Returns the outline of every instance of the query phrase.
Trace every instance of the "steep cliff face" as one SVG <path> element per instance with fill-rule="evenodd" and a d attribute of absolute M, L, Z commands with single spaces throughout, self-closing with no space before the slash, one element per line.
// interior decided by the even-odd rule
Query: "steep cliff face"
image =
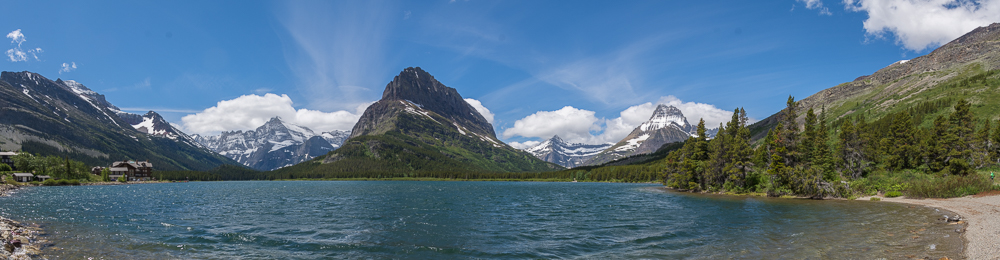
<path fill-rule="evenodd" d="M 354 127 L 350 136 L 341 148 L 305 163 L 279 170 L 280 173 L 299 174 L 333 174 L 347 172 L 375 172 L 398 173 L 438 171 L 508 172 L 543 171 L 558 169 L 562 167 L 542 161 L 528 153 L 514 149 L 496 138 L 492 125 L 473 107 L 463 99 L 456 89 L 445 86 L 422 69 L 410 67 L 405 69 L 386 86 L 382 99 L 368 107 Z"/>
<path fill-rule="evenodd" d="M 446 119 L 466 131 L 490 137 L 495 140 L 495 133 L 491 124 L 473 107 L 463 99 L 456 89 L 445 86 L 428 73 L 418 67 L 405 69 L 388 84 L 384 90 L 382 99 L 368 108 L 352 131 L 351 137 L 380 134 L 392 129 L 392 119 L 400 112 L 423 114 L 432 112 Z"/>

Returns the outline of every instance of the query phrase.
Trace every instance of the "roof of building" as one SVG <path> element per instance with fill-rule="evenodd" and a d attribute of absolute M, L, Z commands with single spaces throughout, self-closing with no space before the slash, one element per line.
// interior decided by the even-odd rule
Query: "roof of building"
<path fill-rule="evenodd" d="M 0 156 L 14 156 L 18 154 L 15 152 L 0 152 Z"/>
<path fill-rule="evenodd" d="M 40 175 L 35 177 L 45 179 L 51 178 L 50 176 L 46 175 Z"/>
<path fill-rule="evenodd" d="M 12 174 L 16 177 L 32 177 L 35 176 L 31 173 L 14 173 Z"/>
<path fill-rule="evenodd" d="M 130 166 L 134 168 L 139 168 L 148 167 L 152 169 L 153 165 L 147 161 L 117 161 L 112 164 L 112 167 L 117 166 Z"/>

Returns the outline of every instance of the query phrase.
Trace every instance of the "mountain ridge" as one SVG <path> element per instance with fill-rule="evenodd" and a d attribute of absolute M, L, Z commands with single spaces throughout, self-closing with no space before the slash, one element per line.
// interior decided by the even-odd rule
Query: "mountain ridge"
<path fill-rule="evenodd" d="M 109 102 L 100 94 L 75 81 L 58 79 L 53 81 L 39 74 L 27 71 L 17 72 L 0 71 L 0 148 L 7 150 L 19 150 L 32 153 L 61 156 L 93 165 L 108 165 L 111 161 L 125 159 L 148 160 L 160 170 L 207 170 L 225 164 L 235 164 L 235 162 L 202 147 L 164 136 L 141 132 L 119 116 L 120 110 Z M 150 117 L 160 118 L 153 112 Z"/>

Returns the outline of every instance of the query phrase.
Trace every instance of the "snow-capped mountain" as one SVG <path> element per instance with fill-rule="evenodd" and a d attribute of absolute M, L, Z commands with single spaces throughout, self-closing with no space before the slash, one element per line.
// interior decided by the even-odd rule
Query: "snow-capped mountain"
<path fill-rule="evenodd" d="M 143 116 L 121 112 L 119 108 L 107 101 L 104 96 L 73 80 L 51 80 L 39 74 L 26 71 L 20 72 L 6 72 L 0 72 L 0 149 L 31 151 L 88 162 L 94 165 L 102 165 L 113 160 L 129 159 L 147 160 L 156 165 L 158 170 L 208 170 L 223 164 L 233 164 L 237 163 L 201 146 L 152 112 Z"/>
<path fill-rule="evenodd" d="M 138 131 L 153 136 L 166 138 L 177 141 L 186 143 L 193 146 L 203 148 L 207 148 L 190 136 L 184 133 L 165 120 L 157 113 L 153 111 L 150 111 L 143 115 L 134 114 L 120 111 L 116 111 L 118 116 Z"/>
<path fill-rule="evenodd" d="M 650 119 L 637 127 L 626 137 L 614 145 L 593 156 L 582 165 L 598 165 L 621 158 L 627 157 L 632 155 L 650 153 L 654 152 L 664 144 L 683 141 L 696 134 L 696 126 L 689 124 L 686 118 L 677 107 L 659 104 Z M 713 129 L 713 131 L 709 131 L 705 134 L 712 137 L 717 130 Z"/>
<path fill-rule="evenodd" d="M 610 143 L 594 145 L 575 143 L 568 143 L 556 135 L 536 146 L 525 149 L 524 150 L 545 161 L 550 162 L 569 168 L 580 166 L 589 159 L 615 144 Z"/>
<path fill-rule="evenodd" d="M 326 153 L 340 147 L 350 134 L 350 132 L 337 130 L 318 134 L 309 128 L 281 121 L 280 117 L 274 117 L 263 125 L 254 130 L 223 132 L 218 136 L 205 136 L 195 135 L 193 139 L 214 151 L 249 167 L 262 171 L 272 170 L 296 164 Z"/>

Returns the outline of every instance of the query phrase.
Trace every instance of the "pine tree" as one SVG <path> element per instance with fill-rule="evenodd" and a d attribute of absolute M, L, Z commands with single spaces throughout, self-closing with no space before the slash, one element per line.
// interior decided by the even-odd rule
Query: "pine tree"
<path fill-rule="evenodd" d="M 754 153 L 750 145 L 750 132 L 746 124 L 748 120 L 745 110 L 741 108 L 734 112 L 734 119 L 735 123 L 731 126 L 736 128 L 735 134 L 731 139 L 730 154 L 730 164 L 727 165 L 725 172 L 728 176 L 728 181 L 732 182 L 734 186 L 746 188 L 746 179 L 747 175 L 752 169 L 753 164 L 750 157 Z"/>
<path fill-rule="evenodd" d="M 914 135 L 916 130 L 912 122 L 912 118 L 909 113 L 898 113 L 893 116 L 892 123 L 890 127 L 889 135 L 891 142 L 887 145 L 888 155 L 888 163 L 891 169 L 907 169 L 915 167 L 918 152 Z"/>
<path fill-rule="evenodd" d="M 802 157 L 801 160 L 804 164 L 809 165 L 813 164 L 814 148 L 817 134 L 816 123 L 817 119 L 813 109 L 811 107 L 806 114 L 802 136 L 801 144 L 799 146 L 800 153 Z"/>
<path fill-rule="evenodd" d="M 970 165 L 970 161 L 972 153 L 971 145 L 974 131 L 973 120 L 974 116 L 970 109 L 970 105 L 965 99 L 961 99 L 956 104 L 953 112 L 949 117 L 950 128 L 946 137 L 946 144 L 949 149 L 947 162 L 949 173 L 957 175 L 967 175 L 972 172 Z"/>
<path fill-rule="evenodd" d="M 976 133 L 973 139 L 973 145 L 971 146 L 972 152 L 972 166 L 978 169 L 986 166 L 991 163 L 990 156 L 990 151 L 991 147 L 990 138 L 992 127 L 991 121 L 986 120 L 984 125 Z"/>
<path fill-rule="evenodd" d="M 991 156 L 991 163 L 1000 163 L 1000 121 L 998 121 L 994 130 L 991 137 L 991 150 L 990 148 Z"/>
<path fill-rule="evenodd" d="M 829 130 L 826 123 L 826 117 L 825 108 L 821 110 L 821 112 L 818 121 L 818 128 L 817 126 L 815 141 L 813 147 L 813 163 L 823 175 L 825 180 L 832 181 L 835 179 L 833 173 L 833 162 L 830 151 L 829 142 Z"/>
<path fill-rule="evenodd" d="M 934 127 L 926 130 L 924 135 L 923 149 L 924 159 L 929 171 L 934 172 L 938 172 L 944 170 L 946 166 L 948 150 L 945 140 L 948 136 L 949 123 L 944 116 L 939 116 L 933 121 Z"/>
<path fill-rule="evenodd" d="M 867 155 L 864 148 L 865 144 L 862 138 L 861 128 L 849 120 L 845 120 L 839 136 L 840 150 L 839 155 L 842 161 L 845 172 L 849 174 L 852 179 L 860 178 L 865 174 L 870 163 L 866 157 Z"/>
<path fill-rule="evenodd" d="M 797 149 L 798 141 L 798 126 L 796 120 L 796 113 L 795 108 L 797 104 L 792 96 L 789 96 L 788 100 L 787 100 L 784 119 L 781 125 L 779 137 L 782 145 L 786 151 L 782 153 L 782 157 L 786 166 L 793 167 L 797 164 L 800 156 Z"/>

